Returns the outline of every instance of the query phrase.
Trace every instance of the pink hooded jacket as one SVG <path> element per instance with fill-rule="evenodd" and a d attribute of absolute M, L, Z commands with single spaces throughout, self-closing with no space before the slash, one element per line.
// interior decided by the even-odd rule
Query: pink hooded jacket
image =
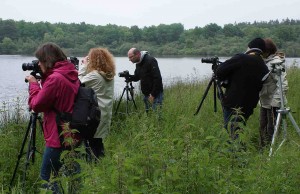
<path fill-rule="evenodd" d="M 49 70 L 43 77 L 41 84 L 41 88 L 38 83 L 34 82 L 30 83 L 29 88 L 29 107 L 35 112 L 44 112 L 43 120 L 44 138 L 46 142 L 46 147 L 52 147 L 57 148 L 61 147 L 56 121 L 56 114 L 55 110 L 61 112 L 73 112 L 73 107 L 74 101 L 77 94 L 80 83 L 78 77 L 78 73 L 73 64 L 69 61 L 65 60 L 56 63 L 53 68 Z"/>

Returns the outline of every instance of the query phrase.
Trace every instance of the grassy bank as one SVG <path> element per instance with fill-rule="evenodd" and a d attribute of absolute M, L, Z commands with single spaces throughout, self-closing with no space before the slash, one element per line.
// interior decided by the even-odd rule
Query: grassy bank
<path fill-rule="evenodd" d="M 212 87 L 198 115 L 194 116 L 208 82 L 208 81 L 197 81 L 197 77 L 192 77 L 187 80 L 175 82 L 172 87 L 166 88 L 164 95 L 164 104 L 161 119 L 154 113 L 146 115 L 140 97 L 135 98 L 138 108 L 137 112 L 130 106 L 130 115 L 118 114 L 113 116 L 112 128 L 109 137 L 105 139 L 106 157 L 96 164 L 88 164 L 83 160 L 79 160 L 83 171 L 80 175 L 82 182 L 81 193 L 216 193 L 297 193 L 300 189 L 300 156 L 299 152 L 300 138 L 296 131 L 288 121 L 288 127 L 287 140 L 283 145 L 273 156 L 269 157 L 269 147 L 263 150 L 259 149 L 258 133 L 259 121 L 258 107 L 250 118 L 248 124 L 240 138 L 246 149 L 240 149 L 241 145 L 237 142 L 230 144 L 226 143 L 229 138 L 227 133 L 222 127 L 223 120 L 219 101 L 216 112 L 214 112 Z M 0 140 L 0 166 L 1 170 L 0 179 L 0 187 L 3 193 L 8 193 L 8 187 L 18 156 L 27 126 L 26 122 L 22 124 L 10 124 L 1 129 Z M 292 109 L 294 118 L 300 126 L 300 105 L 298 101 L 300 94 L 300 70 L 292 67 L 288 72 L 289 89 L 288 94 L 288 104 Z M 39 181 L 38 177 L 41 160 L 41 155 L 37 152 L 35 164 L 29 164 L 27 179 L 24 190 L 31 193 L 38 192 Z M 21 176 L 24 165 L 22 156 L 17 176 L 14 184 L 13 193 L 21 193 Z M 37 131 L 37 149 L 42 152 L 43 144 L 39 125 Z M 68 178 L 64 177 L 60 179 L 64 188 L 69 182 Z M 124 111 L 124 103 L 119 107 L 119 111 Z M 281 133 L 277 140 L 280 144 L 282 138 Z"/>

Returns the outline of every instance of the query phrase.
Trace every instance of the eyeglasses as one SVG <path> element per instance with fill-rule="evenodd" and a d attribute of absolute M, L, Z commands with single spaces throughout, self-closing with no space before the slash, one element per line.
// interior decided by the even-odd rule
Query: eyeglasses
<path fill-rule="evenodd" d="M 128 58 L 131 59 L 135 57 L 134 53 L 133 55 L 129 55 Z"/>

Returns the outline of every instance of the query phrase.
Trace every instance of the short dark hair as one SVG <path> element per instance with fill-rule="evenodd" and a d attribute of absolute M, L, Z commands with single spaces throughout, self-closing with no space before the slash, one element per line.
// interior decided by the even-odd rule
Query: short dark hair
<path fill-rule="evenodd" d="M 277 48 L 275 44 L 270 38 L 265 38 L 267 39 L 264 39 L 266 47 L 266 53 L 273 54 L 275 54 L 277 52 Z"/>
<path fill-rule="evenodd" d="M 67 60 L 67 58 L 66 56 L 60 47 L 54 43 L 49 42 L 42 45 L 36 50 L 35 55 L 37 59 L 41 62 L 45 63 L 45 65 L 47 69 L 51 69 L 53 67 L 56 62 L 61 61 Z"/>
<path fill-rule="evenodd" d="M 266 49 L 265 42 L 262 38 L 256 38 L 252 40 L 248 43 L 248 47 L 251 48 L 257 48 L 261 50 L 263 52 L 265 52 Z"/>

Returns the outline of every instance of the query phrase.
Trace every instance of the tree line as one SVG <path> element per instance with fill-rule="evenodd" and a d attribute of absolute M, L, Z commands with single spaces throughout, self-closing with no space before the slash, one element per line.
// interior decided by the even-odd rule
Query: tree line
<path fill-rule="evenodd" d="M 267 22 L 262 22 L 225 24 L 223 27 L 213 23 L 208 24 L 203 27 L 196 27 L 192 29 L 184 29 L 184 25 L 180 23 L 154 25 L 141 28 L 135 25 L 130 27 L 108 24 L 104 26 L 87 24 L 85 22 L 68 24 L 64 23 L 32 22 L 8 20 L 4 20 L 0 18 L 0 54 L 9 54 L 32 55 L 38 46 L 45 42 L 56 42 L 68 55 L 83 56 L 87 54 L 90 48 L 95 47 L 106 47 L 116 56 L 126 56 L 129 48 L 136 47 L 142 50 L 148 50 L 152 55 L 159 56 L 231 56 L 245 50 L 249 41 L 256 37 L 267 37 L 272 38 L 280 50 L 286 53 L 287 57 L 300 57 L 300 20 L 288 19 L 288 18 L 281 21 L 275 20 L 271 20 Z"/>

